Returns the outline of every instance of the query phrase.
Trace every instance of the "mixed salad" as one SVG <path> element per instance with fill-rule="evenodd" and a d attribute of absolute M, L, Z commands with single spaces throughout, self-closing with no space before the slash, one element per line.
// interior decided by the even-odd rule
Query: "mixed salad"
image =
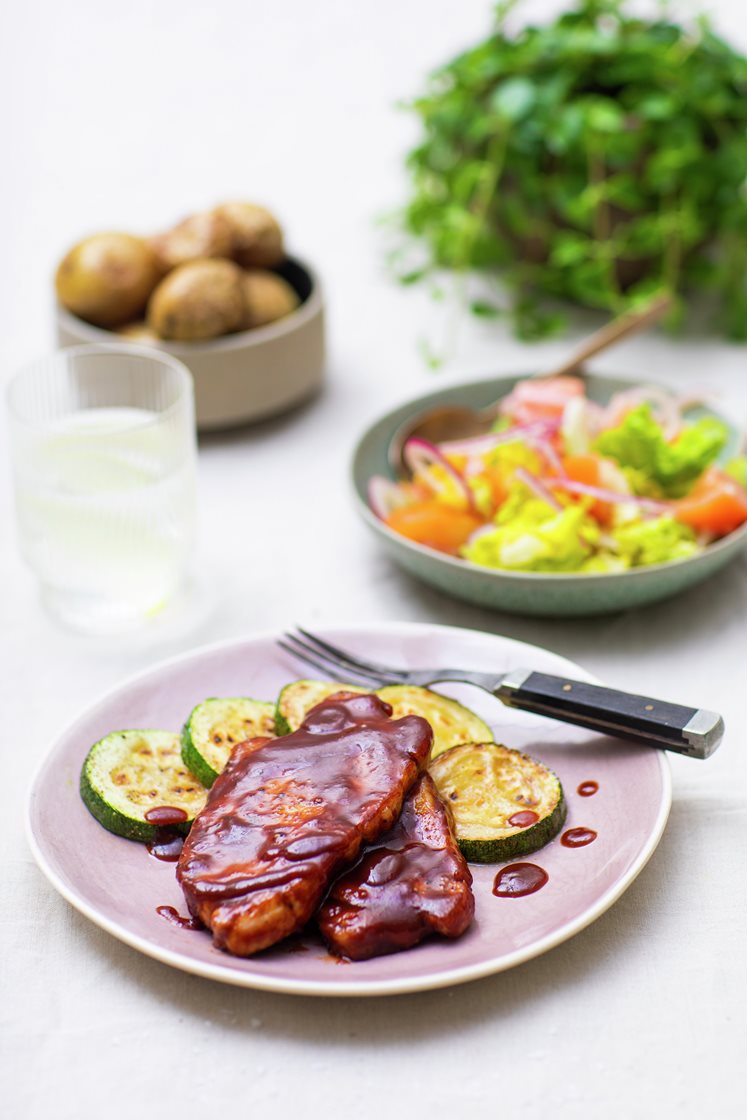
<path fill-rule="evenodd" d="M 369 481 L 369 500 L 372 511 L 394 531 L 414 542 L 489 568 L 531 572 L 613 572 L 680 559 L 693 554 L 747 522 L 747 457 L 737 457 L 723 467 L 715 464 L 729 440 L 726 425 L 711 415 L 689 422 L 685 416 L 695 402 L 677 398 L 657 387 L 641 387 L 617 394 L 604 407 L 587 398 L 582 379 L 568 376 L 542 380 L 522 379 L 502 402 L 493 430 L 480 436 L 433 444 L 413 436 L 402 449 L 410 478 L 396 482 L 377 475 Z"/>

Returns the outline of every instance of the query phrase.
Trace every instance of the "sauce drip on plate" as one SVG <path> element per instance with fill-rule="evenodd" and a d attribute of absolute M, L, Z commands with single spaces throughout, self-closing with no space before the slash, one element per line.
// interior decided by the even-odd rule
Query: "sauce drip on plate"
<path fill-rule="evenodd" d="M 561 844 L 570 848 L 575 848 L 585 846 L 593 842 L 597 837 L 597 832 L 589 828 L 583 827 L 575 827 L 564 832 L 561 837 Z"/>
<path fill-rule="evenodd" d="M 180 856 L 184 841 L 184 836 L 177 832 L 173 826 L 181 824 L 188 820 L 188 814 L 182 808 L 169 806 L 157 806 L 148 810 L 144 815 L 144 819 L 149 823 L 157 826 L 154 838 L 148 843 L 147 848 L 149 854 L 162 861 L 169 862 L 176 862 Z"/>
<path fill-rule="evenodd" d="M 202 928 L 201 924 L 197 920 L 180 915 L 174 907 L 167 905 L 156 906 L 156 911 L 163 919 L 180 928 L 192 930 L 198 930 Z"/>
<path fill-rule="evenodd" d="M 155 858 L 165 862 L 175 862 L 179 859 L 185 839 L 182 835 L 169 828 L 158 828 L 155 837 L 147 845 L 148 853 Z"/>
<path fill-rule="evenodd" d="M 530 863 L 514 863 L 502 868 L 495 877 L 493 889 L 493 894 L 499 897 L 513 898 L 526 896 L 535 892 L 544 886 L 548 881 L 549 877 L 546 871 L 537 865 Z"/>
<path fill-rule="evenodd" d="M 588 797 L 592 796 L 598 792 L 599 786 L 597 782 L 593 780 L 581 782 L 577 788 L 577 794 L 583 797 Z"/>

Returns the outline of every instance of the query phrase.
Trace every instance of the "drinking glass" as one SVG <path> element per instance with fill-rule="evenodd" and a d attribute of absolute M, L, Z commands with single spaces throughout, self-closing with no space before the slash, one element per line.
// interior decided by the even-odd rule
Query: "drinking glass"
<path fill-rule="evenodd" d="M 43 603 L 56 619 L 75 630 L 105 634 L 132 630 L 156 618 L 184 592 L 196 531 L 196 445 L 192 378 L 185 365 L 169 355 L 127 345 L 85 345 L 61 351 L 22 370 L 10 381 L 7 398 L 18 525 L 23 556 L 40 581 Z"/>

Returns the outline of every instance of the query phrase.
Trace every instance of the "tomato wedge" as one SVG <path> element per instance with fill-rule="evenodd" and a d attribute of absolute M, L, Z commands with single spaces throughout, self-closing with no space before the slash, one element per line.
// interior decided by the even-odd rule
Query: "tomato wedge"
<path fill-rule="evenodd" d="M 688 496 L 673 503 L 674 517 L 698 531 L 708 532 L 720 537 L 733 531 L 747 521 L 747 491 L 734 479 L 717 468 L 711 467 L 699 479 Z"/>
<path fill-rule="evenodd" d="M 470 512 L 447 506 L 434 500 L 429 500 L 412 503 L 394 510 L 386 520 L 386 524 L 394 531 L 408 539 L 440 551 L 455 555 L 472 533 L 485 522 Z"/>
<path fill-rule="evenodd" d="M 492 467 L 486 467 L 482 474 L 489 485 L 494 509 L 496 511 L 507 497 L 509 484 L 506 477 L 506 472 L 498 468 Z"/>
<path fill-rule="evenodd" d="M 601 471 L 602 461 L 598 455 L 590 454 L 579 454 L 572 456 L 567 456 L 562 460 L 565 471 L 569 479 L 573 481 L 605 489 Z M 589 511 L 593 517 L 603 525 L 607 526 L 611 524 L 613 507 L 611 503 L 596 499 L 591 506 Z"/>
<path fill-rule="evenodd" d="M 512 416 L 517 423 L 529 423 L 536 420 L 560 418 L 569 400 L 575 397 L 584 395 L 585 389 L 583 380 L 573 376 L 563 375 L 546 379 L 527 379 L 517 383 L 503 403 L 502 412 L 507 415 Z"/>

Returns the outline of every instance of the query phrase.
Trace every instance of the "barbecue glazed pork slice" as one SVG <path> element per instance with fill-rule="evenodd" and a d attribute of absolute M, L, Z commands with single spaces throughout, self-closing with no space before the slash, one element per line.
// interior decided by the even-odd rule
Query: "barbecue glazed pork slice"
<path fill-rule="evenodd" d="M 432 742 L 432 730 L 425 720 L 414 715 L 393 721 L 390 706 L 373 695 L 342 695 L 317 705 L 294 734 L 265 742 L 250 741 L 237 745 L 210 791 L 206 805 L 194 821 L 176 869 L 191 914 L 212 930 L 215 945 L 239 956 L 250 956 L 301 929 L 315 912 L 333 878 L 358 856 L 362 843 L 375 840 L 395 823 L 406 795 L 426 763 Z"/>
<path fill-rule="evenodd" d="M 455 939 L 469 927 L 474 915 L 474 899 L 471 888 L 472 876 L 453 836 L 448 811 L 440 799 L 434 782 L 428 773 L 423 773 L 406 798 L 400 818 L 393 828 L 366 852 L 357 864 L 334 883 L 318 915 L 319 927 L 331 950 L 339 955 L 358 960 L 410 948 L 434 932 Z"/>

